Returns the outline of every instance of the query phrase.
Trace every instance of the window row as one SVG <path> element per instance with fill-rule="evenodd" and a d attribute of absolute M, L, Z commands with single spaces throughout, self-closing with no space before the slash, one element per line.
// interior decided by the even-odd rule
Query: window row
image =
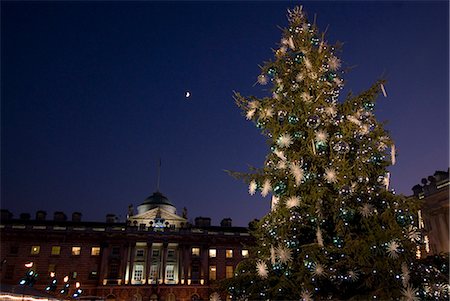
<path fill-rule="evenodd" d="M 79 246 L 75 246 L 71 247 L 71 255 L 74 256 L 79 256 L 81 253 L 81 247 Z M 35 246 L 31 246 L 31 249 L 30 254 L 33 255 L 37 255 L 41 252 L 41 247 L 38 245 L 33 245 Z M 51 249 L 51 255 L 60 255 L 61 253 L 61 246 L 52 246 Z M 100 254 L 100 247 L 92 247 L 91 246 L 90 251 L 91 256 L 99 256 Z"/>
<path fill-rule="evenodd" d="M 193 247 L 191 251 L 191 254 L 194 256 L 200 256 L 200 248 L 196 247 Z M 209 256 L 210 258 L 214 258 L 217 257 L 217 249 L 211 248 L 213 249 L 209 249 Z M 225 253 L 225 257 L 228 258 L 233 258 L 233 249 L 226 249 Z M 242 248 L 241 253 L 242 258 L 248 258 L 249 256 L 249 252 L 247 249 L 243 249 Z"/>

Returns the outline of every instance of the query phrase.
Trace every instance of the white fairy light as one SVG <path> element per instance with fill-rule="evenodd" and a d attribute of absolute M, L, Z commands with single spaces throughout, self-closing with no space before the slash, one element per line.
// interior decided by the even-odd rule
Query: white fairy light
<path fill-rule="evenodd" d="M 265 198 L 272 189 L 271 185 L 270 180 L 266 179 L 263 184 L 261 192 L 261 195 Z"/>
<path fill-rule="evenodd" d="M 289 147 L 293 142 L 293 140 L 290 134 L 288 133 L 287 133 L 280 135 L 280 136 L 277 141 L 277 143 L 280 147 L 285 148 Z"/>
<path fill-rule="evenodd" d="M 293 196 L 289 197 L 286 201 L 286 207 L 290 209 L 294 207 L 298 207 L 300 203 L 300 198 L 296 196 Z"/>
<path fill-rule="evenodd" d="M 249 185 L 249 193 L 250 195 L 254 195 L 256 191 L 257 187 L 257 184 L 255 180 L 252 180 Z"/>

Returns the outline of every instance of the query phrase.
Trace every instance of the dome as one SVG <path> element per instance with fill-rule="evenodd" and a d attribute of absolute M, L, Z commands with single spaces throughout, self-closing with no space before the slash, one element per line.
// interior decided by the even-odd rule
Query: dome
<path fill-rule="evenodd" d="M 176 209 L 174 205 L 169 201 L 167 197 L 162 194 L 162 193 L 158 191 L 156 192 L 155 192 L 150 196 L 146 198 L 142 204 L 138 206 L 138 213 L 142 213 L 150 210 L 156 208 L 161 208 L 173 213 L 175 213 Z"/>

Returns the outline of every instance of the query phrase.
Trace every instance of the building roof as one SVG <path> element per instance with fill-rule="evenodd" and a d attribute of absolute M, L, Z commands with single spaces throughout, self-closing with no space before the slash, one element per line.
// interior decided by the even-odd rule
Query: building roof
<path fill-rule="evenodd" d="M 168 199 L 168 198 L 158 191 L 155 191 L 151 196 L 147 197 L 141 205 L 147 204 L 156 205 L 165 205 L 174 206 Z"/>

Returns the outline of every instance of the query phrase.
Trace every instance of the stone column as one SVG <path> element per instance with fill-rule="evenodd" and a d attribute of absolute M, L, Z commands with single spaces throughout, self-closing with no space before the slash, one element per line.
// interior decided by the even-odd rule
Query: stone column
<path fill-rule="evenodd" d="M 133 276 L 134 265 L 135 251 L 135 242 L 132 242 L 131 241 L 129 250 L 130 254 L 130 261 L 129 278 L 129 284 L 132 284 Z"/>

